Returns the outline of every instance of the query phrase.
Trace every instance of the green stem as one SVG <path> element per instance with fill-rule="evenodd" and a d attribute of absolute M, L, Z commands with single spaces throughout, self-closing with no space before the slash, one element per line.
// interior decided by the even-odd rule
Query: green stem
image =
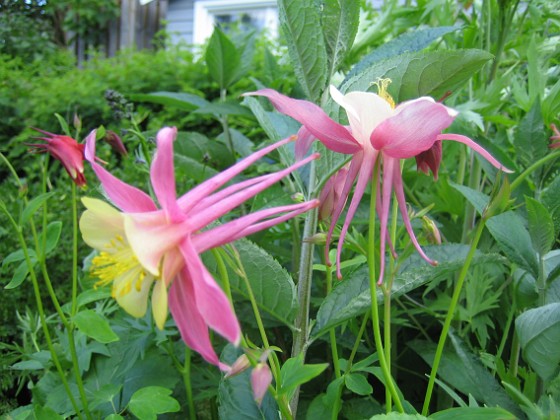
<path fill-rule="evenodd" d="M 235 151 L 230 131 L 229 130 L 229 126 L 228 122 L 227 117 L 228 116 L 224 115 L 219 118 L 220 123 L 221 123 L 226 141 L 230 149 L 232 156 L 235 156 Z M 220 98 L 221 102 L 225 102 L 227 97 L 227 90 L 225 89 L 221 89 L 220 92 Z"/>
<path fill-rule="evenodd" d="M 73 182 L 72 185 L 71 195 L 72 205 L 73 241 L 72 252 L 72 264 L 73 262 L 72 271 L 72 306 L 71 313 L 72 317 L 76 314 L 77 308 L 77 300 L 78 278 L 78 218 L 76 196 L 76 186 Z"/>
<path fill-rule="evenodd" d="M 341 378 L 341 373 L 339 363 L 338 349 L 337 348 L 336 340 L 335 327 L 329 330 L 331 350 L 334 372 L 336 378 Z M 332 265 L 326 265 L 326 277 L 327 291 L 327 295 L 331 293 L 332 287 Z"/>
<path fill-rule="evenodd" d="M 560 149 L 558 149 L 552 153 L 550 153 L 545 156 L 537 161 L 522 172 L 511 184 L 510 189 L 512 193 L 523 181 L 526 177 L 541 166 L 550 161 L 556 158 L 560 157 Z"/>
<path fill-rule="evenodd" d="M 185 385 L 187 399 L 187 403 L 189 407 L 189 418 L 192 420 L 196 420 L 196 415 L 193 396 L 191 380 L 191 361 L 192 353 L 191 349 L 187 346 L 185 346 L 185 360 L 184 365 L 182 369 L 183 380 Z"/>
<path fill-rule="evenodd" d="M 437 372 L 442 356 L 445 343 L 455 311 L 461 292 L 464 281 L 468 273 L 468 271 L 484 229 L 487 220 L 483 218 L 480 221 L 463 266 L 458 278 L 444 323 L 436 351 L 427 389 L 422 412 L 422 415 L 427 416 L 428 414 L 430 402 L 435 382 Z"/>
<path fill-rule="evenodd" d="M 391 394 L 399 412 L 404 413 L 404 409 L 389 369 L 386 359 L 381 337 L 377 296 L 376 270 L 375 263 L 375 223 L 377 192 L 377 188 L 379 172 L 378 164 L 376 164 L 374 170 L 374 177 L 371 183 L 371 199 L 368 232 L 368 261 L 371 305 L 371 313 L 374 338 L 381 368 L 384 376 L 386 392 Z"/>
<path fill-rule="evenodd" d="M 348 360 L 348 366 L 347 370 L 349 371 L 351 367 L 354 358 L 356 354 L 363 335 L 369 319 L 370 313 L 371 312 L 366 312 L 362 321 L 362 323 L 359 330 L 353 347 L 350 356 Z"/>

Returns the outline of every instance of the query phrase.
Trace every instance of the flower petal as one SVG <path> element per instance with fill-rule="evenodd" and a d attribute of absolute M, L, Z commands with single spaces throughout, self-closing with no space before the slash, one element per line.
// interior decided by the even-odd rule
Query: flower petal
<path fill-rule="evenodd" d="M 151 181 L 156 196 L 161 207 L 165 212 L 168 219 L 172 222 L 178 222 L 184 219 L 184 215 L 177 204 L 173 155 L 173 143 L 176 137 L 177 131 L 175 127 L 172 128 L 166 127 L 157 132 L 157 150 L 151 168 Z"/>
<path fill-rule="evenodd" d="M 112 202 L 123 211 L 128 212 L 144 212 L 157 210 L 157 208 L 152 200 L 147 194 L 140 190 L 123 182 L 104 169 L 102 166 L 95 162 L 95 137 L 96 133 L 95 130 L 90 133 L 86 139 L 85 157 L 90 163 L 99 180 L 102 184 L 105 191 Z"/>
<path fill-rule="evenodd" d="M 168 299 L 167 290 L 164 280 L 163 282 L 161 279 L 156 281 L 156 283 L 152 292 L 152 313 L 157 327 L 161 330 L 163 330 L 167 316 L 168 308 Z"/>
<path fill-rule="evenodd" d="M 316 138 L 303 124 L 298 131 L 297 136 L 295 147 L 295 154 L 296 160 L 303 159 L 309 150 L 313 142 Z"/>
<path fill-rule="evenodd" d="M 212 346 L 209 335 L 208 328 L 203 316 L 199 311 L 196 302 L 193 284 L 185 267 L 172 285 L 169 295 L 169 305 L 170 311 L 185 343 L 191 348 L 196 351 L 207 361 L 215 365 L 219 365 L 219 360 Z"/>
<path fill-rule="evenodd" d="M 124 221 L 122 213 L 103 201 L 86 197 L 82 197 L 82 201 L 87 210 L 82 215 L 79 222 L 80 229 L 84 242 L 91 247 L 98 250 L 104 250 L 105 246 L 111 242 L 118 235 L 124 235 Z"/>
<path fill-rule="evenodd" d="M 371 143 L 375 149 L 382 150 L 388 156 L 401 159 L 413 157 L 431 148 L 441 131 L 449 126 L 457 115 L 455 111 L 439 103 L 428 97 L 424 97 L 413 101 L 404 102 L 395 109 L 395 115 L 387 119 L 377 126 L 371 135 Z"/>
<path fill-rule="evenodd" d="M 513 171 L 505 167 L 498 161 L 488 152 L 481 146 L 469 138 L 465 136 L 461 135 L 448 133 L 445 133 L 437 136 L 437 140 L 451 140 L 456 141 L 462 143 L 466 145 L 478 153 L 483 157 L 490 163 L 495 167 L 507 173 L 513 173 Z"/>
<path fill-rule="evenodd" d="M 148 296 L 151 286 L 154 281 L 154 276 L 148 275 L 140 281 L 130 281 L 130 273 L 126 273 L 114 279 L 112 288 L 113 290 L 114 297 L 120 306 L 129 314 L 137 318 L 144 316 L 147 309 Z"/>
<path fill-rule="evenodd" d="M 357 152 L 361 149 L 359 142 L 354 138 L 346 128 L 330 119 L 327 115 L 320 107 L 309 101 L 294 99 L 281 94 L 272 89 L 263 89 L 258 91 L 244 94 L 245 95 L 254 95 L 267 97 L 278 111 L 291 117 L 305 126 L 309 132 L 322 142 L 326 147 L 336 152 L 350 154 Z"/>
<path fill-rule="evenodd" d="M 421 171 L 428 175 L 430 169 L 436 181 L 438 178 L 438 172 L 442 157 L 442 144 L 441 140 L 437 140 L 432 146 L 431 148 L 415 156 L 417 164 L 418 171 Z"/>
<path fill-rule="evenodd" d="M 241 336 L 241 332 L 239 324 L 228 299 L 225 294 L 212 277 L 208 271 L 204 266 L 189 237 L 186 237 L 181 246 L 181 251 L 187 263 L 186 267 L 193 285 L 196 307 L 208 326 L 234 344 L 238 346 Z"/>

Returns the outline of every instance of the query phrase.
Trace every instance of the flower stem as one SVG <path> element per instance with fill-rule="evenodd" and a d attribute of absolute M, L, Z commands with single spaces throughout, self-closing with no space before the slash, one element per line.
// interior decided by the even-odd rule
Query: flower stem
<path fill-rule="evenodd" d="M 542 166 L 549 161 L 560 157 L 560 148 L 558 150 L 552 153 L 547 154 L 547 155 L 540 159 L 530 166 L 517 177 L 511 184 L 510 189 L 512 193 L 523 181 L 526 177 L 541 166 Z"/>
<path fill-rule="evenodd" d="M 185 346 L 185 360 L 184 365 L 182 371 L 183 379 L 185 386 L 187 399 L 187 403 L 189 408 L 189 418 L 192 420 L 196 420 L 196 415 L 193 397 L 192 386 L 190 378 L 191 378 L 191 361 L 192 353 L 191 349 L 187 346 Z"/>
<path fill-rule="evenodd" d="M 371 312 L 366 312 L 362 321 L 362 323 L 359 330 L 353 347 L 347 364 L 348 366 L 347 370 L 349 371 L 351 368 L 352 363 L 354 358 L 356 354 L 363 335 L 369 319 L 370 313 Z"/>
<path fill-rule="evenodd" d="M 371 199 L 368 232 L 368 261 L 371 305 L 371 312 L 374 337 L 380 364 L 385 381 L 386 392 L 390 393 L 399 412 L 404 413 L 404 409 L 389 369 L 386 359 L 382 341 L 379 320 L 379 312 L 377 298 L 376 269 L 375 262 L 375 222 L 378 178 L 379 170 L 378 164 L 376 164 L 374 170 L 374 176 L 371 185 Z M 383 258 L 383 252 L 380 257 Z"/>
<path fill-rule="evenodd" d="M 329 330 L 330 341 L 332 358 L 333 362 L 333 367 L 336 378 L 341 378 L 341 373 L 339 363 L 338 349 L 337 349 L 335 329 L 334 327 Z M 327 295 L 331 293 L 332 287 L 332 265 L 326 265 L 326 277 L 327 291 Z"/>
<path fill-rule="evenodd" d="M 444 323 L 436 351 L 430 376 L 422 412 L 422 415 L 427 416 L 436 376 L 443 352 L 445 343 L 455 311 L 461 292 L 464 281 L 466 277 L 487 220 L 483 217 L 480 221 L 463 266 L 458 278 Z"/>

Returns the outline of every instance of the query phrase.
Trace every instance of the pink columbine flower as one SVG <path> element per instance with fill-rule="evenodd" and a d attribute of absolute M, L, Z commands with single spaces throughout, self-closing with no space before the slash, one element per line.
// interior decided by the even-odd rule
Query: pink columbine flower
<path fill-rule="evenodd" d="M 560 132 L 558 128 L 557 128 L 555 124 L 550 124 L 551 129 L 552 129 L 554 134 L 550 137 L 551 143 L 549 146 L 552 149 L 560 148 Z"/>
<path fill-rule="evenodd" d="M 227 297 L 202 263 L 200 254 L 212 248 L 223 245 L 287 220 L 318 205 L 317 200 L 261 210 L 217 226 L 207 227 L 245 201 L 319 155 L 313 155 L 284 170 L 250 179 L 219 189 L 248 167 L 273 150 L 289 142 L 291 138 L 283 140 L 254 153 L 228 169 L 207 180 L 179 198 L 176 197 L 173 156 L 173 144 L 177 132 L 176 128 L 164 128 L 157 133 L 157 150 L 151 168 L 151 183 L 160 208 L 146 193 L 117 179 L 95 161 L 95 131 L 86 138 L 85 156 L 92 166 L 108 197 L 119 210 L 99 199 L 84 198 L 83 202 L 87 209 L 81 217 L 80 228 L 85 242 L 101 252 L 92 261 L 91 273 L 100 279 L 98 284 L 112 284 L 112 295 L 131 316 L 140 317 L 146 313 L 149 292 L 153 285 L 151 301 L 153 315 L 157 326 L 162 330 L 167 316 L 168 306 L 186 344 L 199 353 L 209 362 L 225 370 L 229 369 L 220 363 L 210 341 L 208 327 L 236 345 L 240 342 L 240 326 Z"/>
<path fill-rule="evenodd" d="M 278 111 L 292 117 L 303 125 L 304 143 L 296 148 L 298 155 L 303 156 L 311 142 L 309 136 L 315 137 L 331 150 L 352 156 L 341 197 L 333 211 L 331 224 L 327 237 L 326 257 L 328 261 L 328 245 L 332 237 L 333 230 L 344 208 L 351 189 L 356 180 L 356 187 L 341 232 L 337 250 L 337 276 L 341 278 L 340 257 L 345 237 L 353 217 L 378 160 L 382 165 L 382 181 L 381 194 L 377 198 L 376 208 L 380 219 L 380 241 L 381 251 L 379 284 L 384 276 L 388 215 L 393 191 L 396 196 L 403 221 L 413 244 L 422 257 L 431 264 L 437 264 L 423 252 L 413 232 L 407 211 L 400 167 L 401 159 L 416 157 L 419 170 L 431 169 L 436 177 L 441 159 L 441 140 L 451 140 L 464 143 L 480 154 L 496 167 L 508 171 L 483 148 L 466 136 L 442 133 L 452 122 L 457 115 L 456 111 L 428 97 L 424 97 L 404 102 L 395 107 L 394 102 L 386 90 L 388 79 L 379 81 L 379 94 L 367 92 L 351 92 L 344 95 L 333 86 L 330 87 L 331 97 L 347 111 L 350 127 L 346 127 L 330 119 L 320 107 L 308 101 L 289 98 L 271 89 L 263 89 L 246 95 L 266 96 Z"/>
<path fill-rule="evenodd" d="M 74 139 L 68 136 L 51 133 L 34 127 L 33 129 L 45 135 L 44 137 L 35 137 L 47 143 L 33 144 L 26 144 L 32 147 L 32 150 L 41 153 L 48 153 L 61 163 L 76 185 L 82 187 L 86 185 L 86 180 L 84 174 L 84 145 L 79 143 Z"/>

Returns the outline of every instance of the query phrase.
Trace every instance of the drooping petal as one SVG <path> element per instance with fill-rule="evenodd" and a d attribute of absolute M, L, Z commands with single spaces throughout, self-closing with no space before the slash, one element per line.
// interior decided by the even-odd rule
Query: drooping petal
<path fill-rule="evenodd" d="M 353 136 L 362 144 L 366 144 L 375 128 L 384 120 L 392 116 L 393 110 L 387 101 L 374 93 L 368 92 L 351 92 L 344 95 L 335 87 L 330 85 L 330 94 L 334 101 L 344 108 L 347 113 Z"/>
<path fill-rule="evenodd" d="M 226 244 L 259 231 L 283 222 L 315 207 L 320 203 L 317 199 L 312 201 L 284 206 L 270 208 L 251 213 L 221 225 L 200 233 L 193 235 L 192 239 L 193 245 L 198 253 L 202 253 L 212 248 Z M 285 212 L 284 215 L 270 219 L 269 218 Z"/>
<path fill-rule="evenodd" d="M 125 214 L 124 219 L 125 230 L 127 239 L 137 258 L 141 265 L 155 276 L 159 276 L 160 272 L 160 264 L 165 254 L 169 251 L 178 246 L 185 236 L 192 231 L 188 222 L 176 224 L 167 224 L 165 214 L 161 211 L 156 212 Z"/>
<path fill-rule="evenodd" d="M 180 248 L 186 261 L 186 267 L 193 285 L 196 307 L 208 326 L 234 344 L 238 346 L 241 336 L 241 332 L 239 324 L 228 299 L 223 291 L 217 284 L 201 261 L 199 256 L 192 244 L 190 237 L 186 237 L 182 243 Z"/>
<path fill-rule="evenodd" d="M 156 205 L 150 197 L 142 191 L 132 186 L 127 184 L 115 177 L 95 161 L 95 140 L 96 133 L 94 129 L 87 137 L 86 142 L 85 155 L 87 162 L 88 160 L 101 183 L 108 197 L 117 207 L 126 212 L 144 212 L 157 210 Z"/>
<path fill-rule="evenodd" d="M 413 157 L 431 148 L 440 133 L 452 123 L 456 115 L 455 111 L 439 103 L 428 97 L 424 97 L 416 100 L 403 103 L 396 108 L 394 116 L 387 119 L 377 126 L 372 133 L 370 138 L 372 146 L 378 150 L 382 150 L 388 156 L 401 159 Z"/>
<path fill-rule="evenodd" d="M 277 172 L 268 177 L 258 184 L 252 185 L 241 191 L 235 193 L 228 197 L 224 197 L 220 202 L 216 203 L 209 207 L 200 211 L 189 219 L 194 231 L 200 230 L 213 221 L 217 219 L 257 194 L 280 180 L 289 174 L 310 161 L 318 158 L 319 154 L 315 153 L 306 158 L 283 170 Z"/>
<path fill-rule="evenodd" d="M 209 336 L 208 327 L 203 316 L 199 311 L 196 302 L 193 284 L 188 272 L 184 267 L 177 279 L 172 283 L 169 295 L 169 309 L 181 334 L 183 341 L 191 348 L 197 352 L 207 361 L 215 365 L 219 365 L 219 360 L 214 350 Z"/>
<path fill-rule="evenodd" d="M 224 185 L 251 165 L 272 151 L 296 139 L 292 136 L 268 146 L 248 156 L 229 168 L 217 174 L 191 190 L 178 199 L 178 204 L 183 212 L 189 212 L 194 206 L 198 204 L 200 200 L 209 195 Z"/>
<path fill-rule="evenodd" d="M 451 140 L 459 142 L 465 144 L 483 157 L 491 164 L 495 167 L 507 173 L 513 173 L 513 171 L 505 167 L 498 161 L 488 152 L 481 146 L 469 138 L 465 136 L 461 135 L 448 133 L 444 133 L 437 136 L 437 140 Z"/>
<path fill-rule="evenodd" d="M 98 250 L 104 250 L 105 246 L 111 242 L 118 235 L 124 235 L 124 221 L 122 213 L 103 201 L 86 197 L 82 197 L 82 201 L 87 210 L 82 215 L 79 222 L 80 229 L 84 241 L 91 247 Z"/>
<path fill-rule="evenodd" d="M 427 175 L 429 174 L 429 170 L 431 170 L 435 180 L 439 179 L 438 178 L 438 172 L 442 157 L 442 142 L 438 139 L 432 146 L 431 148 L 415 156 L 417 164 L 418 171 L 422 171 Z"/>
<path fill-rule="evenodd" d="M 303 124 L 298 131 L 297 136 L 295 147 L 295 154 L 296 160 L 302 160 L 309 150 L 313 142 L 316 138 Z"/>
<path fill-rule="evenodd" d="M 359 173 L 353 197 L 347 212 L 347 214 L 341 231 L 337 248 L 337 276 L 340 280 L 342 277 L 340 265 L 341 261 L 341 255 L 345 237 L 348 231 L 351 220 L 352 220 L 365 191 L 367 185 L 371 177 L 373 168 L 375 164 L 375 154 L 368 150 L 366 150 L 362 166 Z"/>
<path fill-rule="evenodd" d="M 305 126 L 309 132 L 322 142 L 326 147 L 336 152 L 347 154 L 352 154 L 360 150 L 361 146 L 345 127 L 333 121 L 327 115 L 320 107 L 309 101 L 294 99 L 281 94 L 272 89 L 263 89 L 258 91 L 244 94 L 249 95 L 263 96 L 268 98 L 276 109 L 280 112 L 291 117 Z"/>
<path fill-rule="evenodd" d="M 178 222 L 184 219 L 184 215 L 177 204 L 173 155 L 173 143 L 176 137 L 177 131 L 175 127 L 172 128 L 166 127 L 157 132 L 157 150 L 151 168 L 151 180 L 154 191 L 160 205 L 170 222 Z"/>

